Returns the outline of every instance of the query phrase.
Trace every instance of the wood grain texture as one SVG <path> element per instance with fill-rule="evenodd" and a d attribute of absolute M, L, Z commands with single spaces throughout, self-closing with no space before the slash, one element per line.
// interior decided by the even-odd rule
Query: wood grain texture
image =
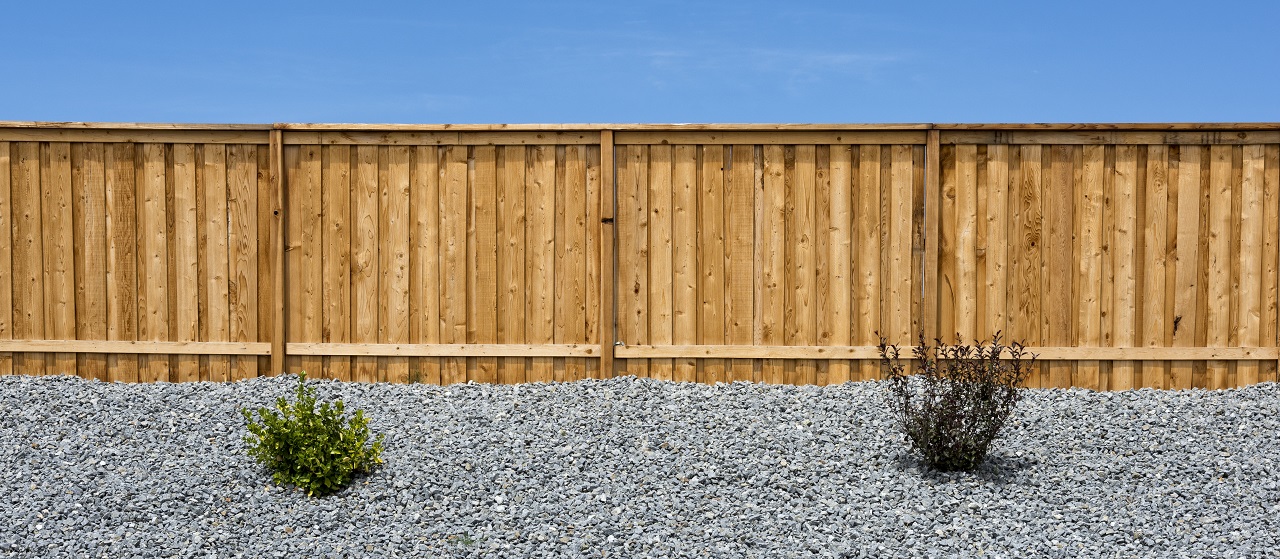
<path fill-rule="evenodd" d="M 650 207 L 650 233 L 648 241 L 648 323 L 649 343 L 656 345 L 671 345 L 674 340 L 674 314 L 673 227 L 673 163 L 671 146 L 661 145 L 650 147 L 647 196 Z M 650 377 L 661 380 L 672 380 L 674 362 L 669 359 L 650 360 Z"/>
<path fill-rule="evenodd" d="M 166 202 L 166 147 L 162 144 L 142 144 L 135 150 L 137 179 L 139 283 L 138 287 L 142 302 L 139 312 L 139 340 L 162 341 L 168 336 L 169 324 L 168 240 Z M 167 356 L 150 355 L 142 358 L 140 365 L 140 380 L 146 382 L 169 381 L 170 364 Z"/>
<path fill-rule="evenodd" d="M 107 253 L 106 257 L 107 327 L 107 340 L 137 341 L 138 312 L 136 251 L 137 215 L 135 196 L 134 148 L 133 144 L 106 144 L 104 148 L 106 171 L 105 184 Z M 109 381 L 138 382 L 138 360 L 137 355 L 109 355 L 107 364 Z"/>
<path fill-rule="evenodd" d="M 911 236 L 913 216 L 914 177 L 913 168 L 912 147 L 907 145 L 894 145 L 891 149 L 890 175 L 891 179 L 890 204 L 889 268 L 887 279 L 889 283 L 889 302 L 892 312 L 887 330 L 891 336 L 891 341 L 905 345 L 912 339 L 910 311 L 911 312 L 912 258 L 913 244 Z"/>
<path fill-rule="evenodd" d="M 612 282 L 611 278 L 606 281 L 604 268 L 602 264 L 602 241 L 604 229 L 608 226 L 601 218 L 601 205 L 606 196 L 605 190 L 612 192 L 613 182 L 604 183 L 600 146 L 586 146 L 585 151 L 585 169 L 586 173 L 585 194 L 585 246 L 584 263 L 586 272 L 585 283 L 584 339 L 591 343 L 603 344 L 601 336 L 602 293 Z M 608 357 L 604 355 L 604 346 L 596 359 L 585 360 L 585 377 L 595 379 L 602 378 L 603 363 L 611 358 L 613 345 L 607 347 Z M 612 270 L 612 258 L 608 268 Z"/>
<path fill-rule="evenodd" d="M 673 146 L 672 205 L 672 344 L 696 344 L 698 328 L 698 247 L 697 243 L 698 215 L 697 211 L 698 197 L 696 155 L 696 147 L 684 145 Z M 676 359 L 673 363 L 673 380 L 679 382 L 695 382 L 697 378 L 697 362 L 692 359 Z"/>
<path fill-rule="evenodd" d="M 1076 281 L 1074 295 L 1076 309 L 1075 328 L 1076 332 L 1074 344 L 1084 347 L 1097 347 L 1102 345 L 1102 294 L 1104 250 L 1103 225 L 1105 166 L 1105 146 L 1092 145 L 1083 147 L 1082 185 L 1076 203 L 1075 214 L 1080 223 L 1078 238 Z M 1078 363 L 1073 385 L 1095 390 L 1100 388 L 1099 363 L 1092 361 L 1083 361 Z"/>
<path fill-rule="evenodd" d="M 501 148 L 501 165 L 497 198 L 497 240 L 499 247 L 497 266 L 497 279 L 499 290 L 497 301 L 498 310 L 497 341 L 503 344 L 522 343 L 526 341 L 525 325 L 526 301 L 525 277 L 526 263 L 525 250 L 526 242 L 525 177 L 526 165 L 525 160 L 526 148 L 522 146 L 505 146 Z M 528 360 L 523 357 L 506 357 L 500 361 L 498 373 L 498 383 L 509 384 L 525 382 L 525 378 Z"/>
<path fill-rule="evenodd" d="M 496 218 L 497 196 L 497 150 L 491 146 L 478 146 L 473 149 L 473 171 L 469 178 L 471 194 L 468 252 L 469 267 L 472 271 L 467 293 L 468 305 L 468 328 L 467 343 L 493 344 L 497 342 L 497 237 Z M 468 380 L 486 383 L 497 383 L 498 358 L 486 357 L 476 359 L 473 365 L 468 366 Z"/>
<path fill-rule="evenodd" d="M 1014 282 L 1010 292 L 1011 323 L 1012 339 L 1022 340 L 1026 345 L 1040 345 L 1045 338 L 1042 334 L 1042 264 L 1044 248 L 1044 206 L 1043 151 L 1042 146 L 1023 146 L 1018 149 L 1018 179 L 1012 182 L 1018 190 L 1016 198 L 1019 202 L 1015 208 L 1014 222 L 1019 233 L 1015 240 L 1015 248 L 1011 248 L 1011 271 Z M 1047 366 L 1041 366 L 1039 371 L 1033 371 L 1027 381 L 1029 387 L 1037 388 L 1044 386 Z"/>
<path fill-rule="evenodd" d="M 379 343 L 408 343 L 410 339 L 410 283 L 409 279 L 410 241 L 410 148 L 395 146 L 385 149 L 386 166 L 385 180 L 380 176 L 379 192 L 380 220 L 379 254 L 380 290 L 387 297 L 380 320 Z M 408 358 L 388 358 L 386 362 L 386 382 L 407 384 L 410 379 Z M 491 156 L 487 170 L 492 173 L 493 164 Z M 491 276 L 485 285 L 494 285 Z"/>
<path fill-rule="evenodd" d="M 228 216 L 227 160 L 226 145 L 201 145 L 203 166 L 200 170 L 205 224 L 204 266 L 206 293 L 204 322 L 206 326 L 204 341 L 230 341 L 229 229 Z M 223 382 L 231 380 L 230 360 L 225 356 L 210 356 L 204 380 Z"/>
<path fill-rule="evenodd" d="M 1008 310 L 1005 304 L 1008 295 L 1009 221 L 1009 179 L 1010 175 L 1008 146 L 993 145 L 987 147 L 986 164 L 986 182 L 978 186 L 986 192 L 985 212 L 979 217 L 986 222 L 981 249 L 985 257 L 985 280 L 981 286 L 985 296 L 978 305 L 979 311 L 985 313 L 983 330 L 978 333 L 984 340 L 998 332 L 1007 333 L 1006 321 Z"/>
<path fill-rule="evenodd" d="M 1216 145 L 1210 148 L 1210 190 L 1208 214 L 1208 251 L 1206 324 L 1207 344 L 1211 347 L 1226 347 L 1230 345 L 1229 332 L 1231 315 L 1231 271 L 1234 258 L 1230 251 L 1232 208 L 1232 147 Z M 1220 389 L 1228 387 L 1228 364 L 1220 361 L 1209 361 L 1207 365 L 1209 388 Z"/>
<path fill-rule="evenodd" d="M 1262 272 L 1263 291 L 1261 308 L 1264 315 L 1260 321 L 1262 345 L 1271 346 L 1280 345 L 1277 334 L 1280 329 L 1280 309 L 1278 303 L 1280 296 L 1280 236 L 1280 145 L 1269 145 L 1264 148 L 1263 194 L 1264 216 L 1263 220 L 1265 236 L 1262 246 L 1263 257 Z M 1280 361 L 1273 363 L 1264 363 L 1260 364 L 1259 382 L 1275 382 L 1280 368 Z"/>
<path fill-rule="evenodd" d="M 1166 146 L 1155 145 L 1147 148 L 1144 219 L 1143 237 L 1144 249 L 1143 253 L 1142 318 L 1142 345 L 1149 347 L 1163 346 L 1171 342 L 1165 336 L 1167 322 L 1166 309 L 1170 305 L 1166 301 L 1167 261 L 1172 249 L 1171 240 L 1167 234 L 1169 219 L 1168 151 Z M 1147 361 L 1142 364 L 1142 388 L 1164 388 L 1167 368 L 1166 363 Z"/>
<path fill-rule="evenodd" d="M 600 295 L 598 335 L 601 349 L 598 378 L 612 378 L 617 369 L 614 353 L 614 345 L 617 340 L 617 327 L 616 240 L 616 223 L 617 181 L 613 135 L 612 130 L 601 130 L 600 135 L 600 187 L 599 202 L 600 234 L 599 287 Z"/>
<path fill-rule="evenodd" d="M 648 146 L 619 146 L 617 150 L 618 166 L 618 285 L 618 332 L 620 341 L 627 345 L 648 343 L 648 321 L 644 313 L 648 305 L 648 275 L 647 271 L 648 249 Z M 648 377 L 648 361 L 630 358 L 625 363 L 625 373 L 639 377 Z"/>
<path fill-rule="evenodd" d="M 725 147 L 720 145 L 706 145 L 700 150 L 698 184 L 698 224 L 699 278 L 698 339 L 701 344 L 725 344 L 725 297 L 724 266 L 725 243 L 724 220 L 724 191 Z M 725 361 L 716 359 L 710 359 L 699 362 L 698 381 L 708 383 L 725 381 Z"/>
<path fill-rule="evenodd" d="M 587 240 L 587 166 L 586 147 L 578 145 L 563 146 L 563 157 L 564 179 L 557 181 L 557 211 L 558 221 L 556 236 L 558 290 L 556 316 L 556 343 L 583 344 L 587 342 L 585 317 L 588 316 L 586 264 Z M 585 361 L 581 359 L 564 359 L 564 381 L 574 381 L 584 379 L 587 369 Z"/>
<path fill-rule="evenodd" d="M 882 311 L 881 284 L 882 275 L 883 229 L 884 225 L 880 217 L 881 200 L 884 196 L 881 183 L 882 152 L 879 146 L 859 146 L 859 172 L 856 236 L 857 243 L 856 272 L 857 335 L 854 342 L 861 345 L 873 345 L 878 342 L 877 333 L 886 336 L 890 335 L 881 322 Z M 859 380 L 869 380 L 880 377 L 880 365 L 878 361 L 864 361 L 859 364 Z"/>
<path fill-rule="evenodd" d="M 1136 264 L 1143 261 L 1143 255 L 1138 253 L 1138 222 L 1140 209 L 1138 205 L 1138 146 L 1118 146 L 1115 151 L 1113 208 L 1114 214 L 1111 231 L 1112 279 L 1111 283 L 1115 294 L 1111 302 L 1109 317 L 1112 324 L 1112 345 L 1119 347 L 1132 347 L 1139 344 L 1138 336 L 1142 326 L 1136 321 L 1139 310 L 1139 288 Z M 1128 390 L 1138 386 L 1135 365 L 1132 361 L 1113 362 L 1109 390 Z"/>
<path fill-rule="evenodd" d="M 786 274 L 787 230 L 786 202 L 787 198 L 785 151 L 782 146 L 767 145 L 763 147 L 763 173 L 760 216 L 757 221 L 756 247 L 759 254 L 760 286 L 758 294 L 760 319 L 758 345 L 781 345 L 785 342 L 787 290 Z M 779 384 L 784 383 L 784 364 L 781 360 L 767 359 L 762 364 L 762 379 L 764 383 Z"/>
<path fill-rule="evenodd" d="M 13 335 L 13 249 L 13 207 L 11 177 L 11 151 L 9 142 L 0 142 L 0 341 L 12 339 Z M 9 352 L 0 352 L 0 376 L 13 375 L 13 354 Z"/>
<path fill-rule="evenodd" d="M 107 339 L 106 248 L 105 157 L 103 144 L 73 144 L 71 150 L 74 205 L 73 219 L 76 231 L 74 238 L 77 318 L 76 323 L 76 338 L 84 340 L 103 340 Z M 78 356 L 78 375 L 104 381 L 109 380 L 106 355 Z M 0 274 L 8 274 L 10 232 L 7 208 L 0 208 L 0 265 Z M 8 323 L 8 311 L 11 307 L 11 287 L 0 279 L 0 321 Z M 0 205 L 8 205 L 8 184 L 0 184 Z M 7 182 L 9 168 L 5 161 L 0 161 L 0 182 Z M 5 324 L 0 324 L 0 339 L 4 339 L 10 331 Z M 5 358 L 0 357 L 0 374 L 6 374 Z M 0 159 L 7 159 L 7 149 L 0 147 Z"/>
<path fill-rule="evenodd" d="M 833 145 L 829 147 L 829 216 L 829 222 L 826 258 L 829 271 L 829 297 L 826 316 L 827 333 L 825 337 L 829 344 L 835 346 L 852 344 L 853 278 L 854 269 L 852 258 L 854 214 L 853 195 L 853 175 L 856 171 L 853 165 L 853 146 Z M 840 384 L 851 380 L 851 361 L 840 360 L 829 363 L 828 384 Z"/>
<path fill-rule="evenodd" d="M 352 340 L 359 343 L 378 343 L 378 325 L 382 311 L 379 305 L 379 255 L 378 240 L 380 236 L 378 206 L 378 148 L 374 146 L 358 146 L 353 151 L 353 169 L 351 190 L 353 226 L 351 232 L 352 302 Z M 377 358 L 358 357 L 353 360 L 353 379 L 362 382 L 373 382 L 377 380 Z"/>
<path fill-rule="evenodd" d="M 321 185 L 324 202 L 322 239 L 323 251 L 322 257 L 323 327 L 321 341 L 343 343 L 352 341 L 351 314 L 351 248 L 352 244 L 351 213 L 352 179 L 351 166 L 352 151 L 349 146 L 325 146 L 322 150 L 322 172 Z M 346 355 L 324 359 L 323 378 L 351 381 L 351 360 Z"/>
<path fill-rule="evenodd" d="M 528 216 L 526 233 L 527 283 L 526 338 L 528 344 L 554 344 L 555 303 L 555 173 L 556 167 L 554 146 L 532 146 L 529 151 L 526 163 L 526 211 Z M 554 359 L 545 357 L 534 357 L 526 375 L 528 382 L 550 382 L 554 380 Z"/>
<path fill-rule="evenodd" d="M 1262 344 L 1262 293 L 1269 287 L 1264 282 L 1263 268 L 1264 256 L 1262 251 L 1266 232 L 1263 221 L 1264 209 L 1265 146 L 1260 145 L 1250 145 L 1243 148 L 1242 158 L 1241 197 L 1239 203 L 1240 241 L 1236 266 L 1239 276 L 1239 301 L 1237 307 L 1238 345 L 1246 347 L 1256 347 Z M 1245 386 L 1259 383 L 1259 364 L 1255 362 L 1240 362 L 1237 366 L 1237 386 Z"/>
<path fill-rule="evenodd" d="M 1171 179 L 1171 187 L 1176 183 L 1176 215 L 1175 292 L 1173 300 L 1172 340 L 1174 347 L 1191 347 L 1195 345 L 1195 333 L 1200 321 L 1197 316 L 1197 286 L 1202 282 L 1198 272 L 1200 224 L 1200 183 L 1201 149 L 1197 146 L 1183 146 L 1179 151 L 1178 159 L 1170 161 L 1177 166 L 1172 171 L 1177 179 Z M 1180 362 L 1171 364 L 1170 376 L 1166 387 L 1176 389 L 1188 389 L 1192 387 L 1193 363 Z"/>
<path fill-rule="evenodd" d="M 416 147 L 414 151 L 414 164 L 411 189 L 412 203 L 410 209 L 413 224 L 411 265 L 415 271 L 410 280 L 417 280 L 417 290 L 411 282 L 411 298 L 417 301 L 417 343 L 439 343 L 442 338 L 441 288 L 440 213 L 440 182 L 439 149 L 435 147 Z M 418 361 L 418 380 L 423 383 L 442 384 L 442 361 L 437 358 L 423 358 Z"/>
<path fill-rule="evenodd" d="M 196 158 L 196 146 L 189 144 L 175 144 L 172 148 L 173 170 L 174 226 L 173 261 L 170 267 L 174 269 L 173 297 L 176 301 L 173 329 L 176 334 L 176 341 L 196 341 L 198 337 L 199 311 L 200 307 L 199 293 L 197 217 Z M 200 373 L 200 360 L 195 357 L 185 356 L 177 359 L 176 381 L 183 382 L 203 380 Z"/>
<path fill-rule="evenodd" d="M 270 333 L 271 355 L 268 366 L 270 376 L 283 373 L 286 361 L 284 320 L 287 302 L 285 297 L 286 233 L 285 213 L 287 208 L 287 190 L 284 180 L 283 133 L 277 128 L 271 132 L 266 162 L 267 173 L 265 186 L 260 174 L 259 184 L 260 192 L 266 192 L 267 204 L 260 204 L 260 216 L 269 221 L 269 242 L 261 246 L 270 254 L 268 269 L 270 290 L 269 302 L 259 317 L 266 322 L 264 329 Z M 260 157 L 260 169 L 262 169 L 262 158 Z"/>
<path fill-rule="evenodd" d="M 228 294 L 230 342 L 259 342 L 259 246 L 258 183 L 259 167 L 258 146 L 235 144 L 229 146 L 227 155 L 228 179 L 227 219 L 228 225 Z M 260 363 L 257 357 L 232 357 L 231 380 L 254 378 L 259 375 Z"/>

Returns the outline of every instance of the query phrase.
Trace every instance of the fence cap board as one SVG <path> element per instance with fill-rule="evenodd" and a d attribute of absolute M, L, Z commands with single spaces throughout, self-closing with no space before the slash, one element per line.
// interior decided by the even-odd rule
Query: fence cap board
<path fill-rule="evenodd" d="M 1012 130 L 1077 131 L 1228 131 L 1251 130 L 1280 130 L 1280 122 L 1256 122 L 1252 123 L 934 123 L 931 128 L 942 130 Z"/>

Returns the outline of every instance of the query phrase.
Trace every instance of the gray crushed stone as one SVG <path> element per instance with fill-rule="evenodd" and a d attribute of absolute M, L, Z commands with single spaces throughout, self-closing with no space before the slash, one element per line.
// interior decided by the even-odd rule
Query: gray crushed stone
<path fill-rule="evenodd" d="M 1225 392 L 1030 390 L 987 464 L 974 474 L 936 474 L 917 462 L 883 410 L 883 387 L 871 382 L 818 388 L 745 384 L 707 386 L 628 378 L 560 384 L 431 386 L 316 382 L 319 396 L 365 410 L 373 431 L 387 434 L 385 465 L 338 495 L 317 499 L 271 483 L 269 474 L 246 455 L 240 406 L 266 405 L 292 393 L 296 377 L 261 378 L 229 384 L 117 384 L 62 377 L 0 377 L 0 557 L 1025 557 L 1280 557 L 1280 386 L 1270 383 Z"/>

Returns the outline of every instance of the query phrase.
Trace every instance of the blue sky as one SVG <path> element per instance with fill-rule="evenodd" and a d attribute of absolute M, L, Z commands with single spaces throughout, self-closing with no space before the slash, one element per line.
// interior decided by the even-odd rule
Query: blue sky
<path fill-rule="evenodd" d="M 1023 2 L 689 2 L 512 2 L 481 0 L 470 2 L 219 2 L 106 3 L 11 2 L 0 7 L 4 68 L 0 78 L 0 120 L 172 122 L 367 122 L 430 123 L 736 122 L 1132 122 L 1280 121 L 1280 2 L 1089 1 Z"/>

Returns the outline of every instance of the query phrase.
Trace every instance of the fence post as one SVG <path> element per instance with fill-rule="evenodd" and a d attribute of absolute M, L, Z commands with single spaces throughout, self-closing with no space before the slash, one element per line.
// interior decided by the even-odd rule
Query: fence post
<path fill-rule="evenodd" d="M 613 134 L 613 130 L 602 130 L 600 139 L 601 169 L 601 180 L 602 184 L 600 202 L 601 259 L 599 320 L 600 352 L 600 378 L 610 378 L 614 377 L 614 343 L 616 338 L 614 309 L 616 300 L 614 254 L 616 193 Z"/>
<path fill-rule="evenodd" d="M 284 256 L 285 250 L 285 193 L 283 159 L 283 124 L 275 124 L 270 133 L 270 181 L 273 195 L 271 232 L 272 238 L 271 248 L 272 252 L 273 288 L 271 346 L 271 375 L 278 375 L 285 371 L 285 333 L 284 322 L 286 301 L 285 300 Z"/>
<path fill-rule="evenodd" d="M 941 200 L 940 181 L 940 132 L 931 126 L 927 133 L 925 152 L 924 219 L 923 230 L 925 249 L 922 266 L 922 283 L 921 326 L 926 340 L 934 340 L 938 335 L 937 329 L 938 317 L 938 276 L 939 224 L 939 205 Z"/>

